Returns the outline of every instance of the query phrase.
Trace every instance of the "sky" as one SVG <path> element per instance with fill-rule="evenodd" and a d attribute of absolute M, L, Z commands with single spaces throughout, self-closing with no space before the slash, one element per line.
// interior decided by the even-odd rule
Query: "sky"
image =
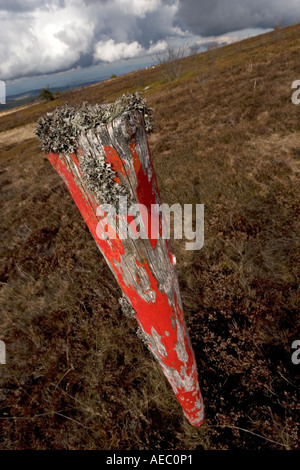
<path fill-rule="evenodd" d="M 300 0 L 102 0 L 0 0 L 0 79 L 6 82 L 11 90 L 31 88 L 47 82 L 65 83 L 79 81 L 92 81 L 87 77 L 101 77 L 112 73 L 116 70 L 133 70 L 151 63 L 159 51 L 163 51 L 169 40 L 199 45 L 201 51 L 211 42 L 227 43 L 273 29 L 276 24 L 283 26 L 300 22 Z"/>

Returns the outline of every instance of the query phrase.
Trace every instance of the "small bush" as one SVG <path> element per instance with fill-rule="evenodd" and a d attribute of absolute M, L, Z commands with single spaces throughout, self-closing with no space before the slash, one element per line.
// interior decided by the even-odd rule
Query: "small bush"
<path fill-rule="evenodd" d="M 40 90 L 38 97 L 42 100 L 47 102 L 52 101 L 56 99 L 60 96 L 60 93 L 57 91 L 56 90 L 53 94 L 50 90 L 48 84 L 47 88 L 44 88 Z"/>

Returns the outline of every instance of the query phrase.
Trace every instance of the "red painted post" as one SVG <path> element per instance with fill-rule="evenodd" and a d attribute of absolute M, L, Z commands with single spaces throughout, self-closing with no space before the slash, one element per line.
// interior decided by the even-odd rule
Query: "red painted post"
<path fill-rule="evenodd" d="M 162 238 L 162 213 L 150 213 L 154 204 L 161 204 L 157 183 L 145 131 L 151 129 L 151 112 L 138 94 L 121 96 L 114 104 L 104 107 L 83 106 L 77 111 L 67 106 L 43 117 L 38 122 L 37 133 L 42 143 L 42 147 L 54 168 L 63 179 L 116 279 L 122 291 L 121 306 L 135 315 L 140 329 L 140 334 L 159 363 L 184 411 L 185 416 L 193 426 L 200 426 L 204 416 L 204 406 L 198 382 L 196 362 L 184 320 L 174 256 L 168 240 Z M 138 218 L 128 213 L 123 218 L 119 203 L 127 199 L 129 208 L 134 204 L 139 204 Z M 138 237 L 125 235 L 128 229 Z M 143 239 L 137 236 L 141 233 L 147 234 Z M 113 218 L 108 217 L 112 207 Z"/>

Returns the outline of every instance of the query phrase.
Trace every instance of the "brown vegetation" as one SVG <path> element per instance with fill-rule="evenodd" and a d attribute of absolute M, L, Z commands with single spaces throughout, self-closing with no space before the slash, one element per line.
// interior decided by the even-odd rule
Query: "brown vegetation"
<path fill-rule="evenodd" d="M 205 247 L 198 252 L 185 252 L 184 241 L 172 241 L 178 262 L 178 270 L 185 314 L 199 369 L 199 377 L 206 406 L 206 422 L 200 429 L 192 428 L 186 421 L 169 385 L 150 354 L 136 335 L 136 322 L 123 316 L 118 307 L 119 290 L 66 188 L 41 152 L 36 138 L 17 142 L 1 141 L 0 175 L 2 216 L 0 338 L 7 344 L 7 365 L 0 365 L 0 442 L 4 449 L 296 449 L 299 441 L 299 366 L 291 362 L 291 344 L 299 335 L 299 262 L 298 225 L 299 203 L 300 107 L 291 103 L 291 83 L 299 78 L 300 27 L 295 26 L 183 59 L 181 78 L 165 83 L 161 66 L 131 74 L 63 95 L 55 101 L 26 108 L 0 117 L 0 132 L 22 127 L 67 100 L 69 104 L 110 102 L 125 91 L 141 91 L 154 111 L 156 129 L 149 140 L 163 203 L 205 203 Z"/>

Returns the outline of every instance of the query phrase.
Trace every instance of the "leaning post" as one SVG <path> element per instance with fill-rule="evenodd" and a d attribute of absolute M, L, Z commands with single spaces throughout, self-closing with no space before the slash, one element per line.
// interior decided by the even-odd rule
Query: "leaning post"
<path fill-rule="evenodd" d="M 136 318 L 142 340 L 146 343 L 161 367 L 183 409 L 185 415 L 192 426 L 201 426 L 204 415 L 204 407 L 199 385 L 195 358 L 184 320 L 176 267 L 176 261 L 168 239 L 163 237 L 164 218 L 157 208 L 161 201 L 150 153 L 146 132 L 151 130 L 153 125 L 151 112 L 139 93 L 122 95 L 114 104 L 104 106 L 83 104 L 77 111 L 67 105 L 39 119 L 36 133 L 41 141 L 41 146 L 52 165 L 64 181 L 107 263 L 122 291 L 120 302 L 124 312 Z"/>

